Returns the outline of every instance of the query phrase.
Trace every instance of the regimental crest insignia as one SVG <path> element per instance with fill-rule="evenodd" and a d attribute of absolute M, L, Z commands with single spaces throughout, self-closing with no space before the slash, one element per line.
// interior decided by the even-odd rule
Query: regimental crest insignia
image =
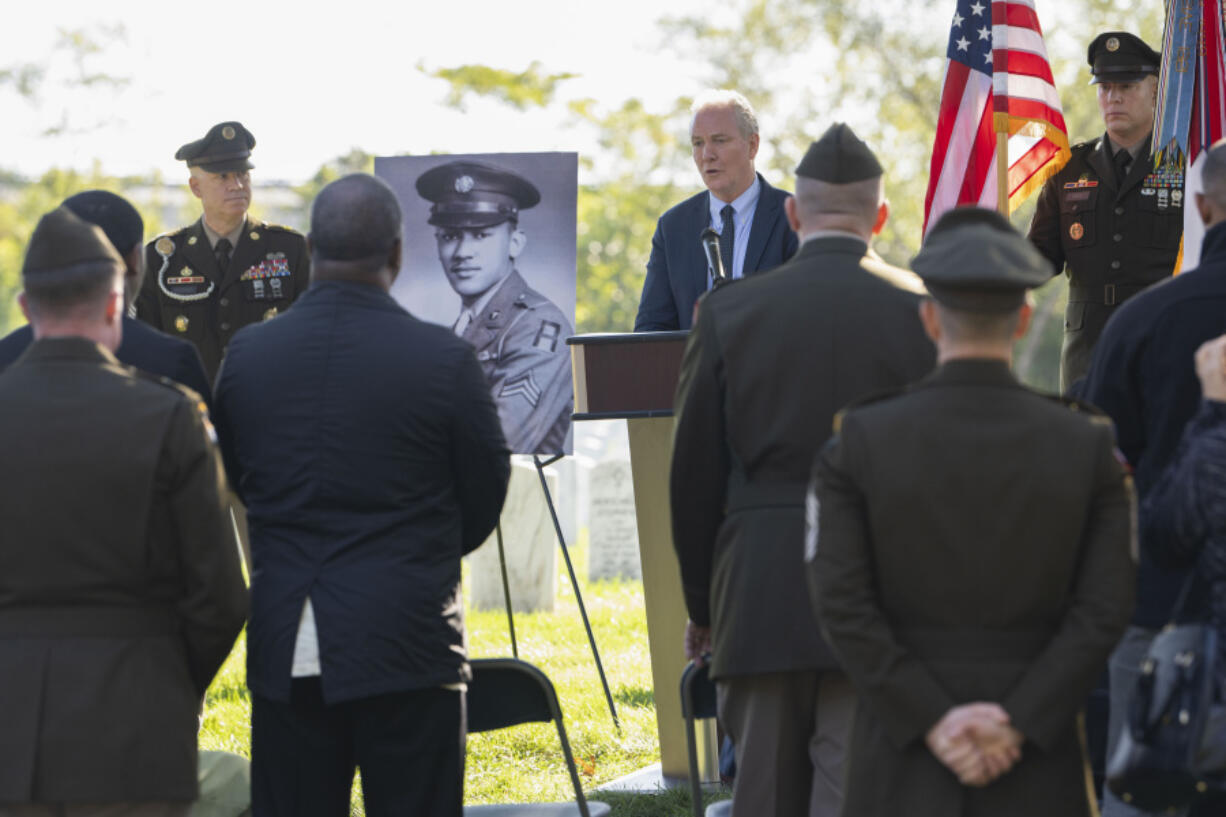
<path fill-rule="evenodd" d="M 1085 232 L 1084 226 L 1079 222 L 1074 222 L 1069 229 L 1069 236 L 1075 241 L 1079 240 L 1084 236 Z"/>
<path fill-rule="evenodd" d="M 1106 49 L 1111 52 L 1119 51 L 1120 46 L 1120 40 L 1116 37 L 1110 37 L 1105 44 Z"/>
<path fill-rule="evenodd" d="M 228 125 L 222 128 L 222 134 L 223 138 L 227 140 L 231 140 L 235 138 L 236 134 L 235 129 L 231 126 Z"/>
<path fill-rule="evenodd" d="M 462 175 L 457 177 L 454 183 L 454 187 L 455 191 L 461 194 L 466 194 L 472 191 L 475 185 L 475 183 L 471 176 L 466 175 Z"/>

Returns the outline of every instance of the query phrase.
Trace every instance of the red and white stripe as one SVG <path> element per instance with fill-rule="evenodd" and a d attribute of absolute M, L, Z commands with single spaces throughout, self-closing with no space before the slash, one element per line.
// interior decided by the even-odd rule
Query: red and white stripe
<path fill-rule="evenodd" d="M 1008 179 L 1011 209 L 1067 162 L 1069 153 L 1066 127 L 1033 0 L 995 0 L 991 4 L 992 32 L 992 72 L 990 76 L 952 59 L 948 60 L 938 119 L 925 206 L 925 231 L 944 211 L 966 203 L 992 208 L 997 207 L 996 134 L 999 129 L 1010 133 Z"/>

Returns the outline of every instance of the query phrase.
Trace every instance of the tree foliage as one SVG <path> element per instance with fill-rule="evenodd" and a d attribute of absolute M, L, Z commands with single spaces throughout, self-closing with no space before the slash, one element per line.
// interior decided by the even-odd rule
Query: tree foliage
<path fill-rule="evenodd" d="M 657 46 L 698 68 L 698 82 L 672 102 L 654 110 L 628 86 L 625 99 L 595 99 L 566 94 L 574 73 L 533 60 L 521 68 L 472 64 L 417 68 L 442 84 L 441 103 L 462 110 L 474 99 L 490 99 L 530 118 L 548 114 L 588 134 L 597 148 L 580 159 L 577 331 L 626 331 L 632 325 L 656 219 L 666 208 L 701 188 L 688 152 L 690 98 L 703 87 L 730 87 L 742 91 L 758 109 L 763 138 L 757 166 L 777 185 L 792 187 L 793 169 L 809 143 L 835 121 L 847 121 L 875 148 L 884 163 L 893 216 L 874 246 L 886 259 L 904 266 L 919 248 L 929 160 L 945 63 L 944 49 L 954 0 L 914 0 L 904 6 L 847 3 L 843 0 L 731 0 L 710 14 L 663 18 L 657 26 Z M 1039 0 L 1048 50 L 1073 141 L 1095 137 L 1102 129 L 1085 61 L 1085 46 L 1099 30 L 1134 30 L 1151 43 L 1161 42 L 1163 7 L 1159 0 L 1147 0 L 1123 14 L 1118 0 Z M 50 136 L 96 126 L 68 109 L 42 109 L 43 91 L 51 84 L 94 95 L 127 82 L 98 69 L 97 62 L 107 46 L 123 44 L 124 30 L 118 29 L 64 30 L 45 60 L 0 66 L 0 93 L 13 92 L 29 102 L 37 127 Z M 11 305 L 22 246 L 38 214 L 69 193 L 90 185 L 124 190 L 130 180 L 108 179 L 96 171 L 89 175 L 54 170 L 35 182 L 18 185 L 0 172 L 0 184 L 21 192 L 0 202 L 0 327 L 14 323 Z M 1064 288 L 1057 282 L 1040 294 L 1035 333 L 1018 355 L 1032 382 L 1054 387 Z M 357 146 L 347 154 L 324 163 L 312 178 L 295 188 L 305 208 L 324 185 L 345 173 L 372 170 L 372 156 Z M 155 196 L 144 212 L 151 235 L 161 227 L 160 179 L 141 182 Z M 1034 209 L 1032 202 L 1013 215 L 1014 224 L 1024 230 Z"/>

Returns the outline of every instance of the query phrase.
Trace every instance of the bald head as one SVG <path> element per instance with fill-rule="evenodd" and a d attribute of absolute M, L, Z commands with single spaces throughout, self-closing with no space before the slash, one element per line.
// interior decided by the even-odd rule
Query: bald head
<path fill-rule="evenodd" d="M 402 213 L 395 194 L 385 182 L 370 175 L 358 173 L 346 176 L 326 186 L 312 203 L 309 240 L 312 256 L 313 275 L 318 278 L 367 279 L 369 283 L 386 274 L 388 287 L 399 268 Z"/>

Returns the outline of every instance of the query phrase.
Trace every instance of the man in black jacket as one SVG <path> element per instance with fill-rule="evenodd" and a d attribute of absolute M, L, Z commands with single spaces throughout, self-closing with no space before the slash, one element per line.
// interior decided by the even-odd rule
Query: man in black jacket
<path fill-rule="evenodd" d="M 100 190 L 89 190 L 74 195 L 63 201 L 63 206 L 83 220 L 100 227 L 125 262 L 123 338 L 115 354 L 120 361 L 149 373 L 166 377 L 197 392 L 211 406 L 211 387 L 198 354 L 191 343 L 162 334 L 128 315 L 144 278 L 143 221 L 136 209 L 125 199 L 111 192 Z M 34 339 L 32 329 L 27 324 L 0 340 L 0 371 L 19 357 Z"/>
<path fill-rule="evenodd" d="M 402 213 L 391 189 L 373 177 L 357 174 L 335 181 L 321 192 L 312 206 L 310 242 L 315 280 L 293 309 L 277 319 L 246 328 L 233 338 L 217 382 L 217 422 L 230 475 L 248 509 L 253 560 L 252 613 L 248 633 L 248 683 L 254 697 L 252 717 L 253 807 L 256 815 L 347 815 L 354 768 L 360 766 L 367 814 L 461 814 L 464 741 L 464 685 L 467 679 L 459 559 L 481 543 L 497 522 L 509 474 L 509 455 L 487 385 L 470 346 L 446 329 L 415 319 L 387 294 L 400 266 Z"/>

